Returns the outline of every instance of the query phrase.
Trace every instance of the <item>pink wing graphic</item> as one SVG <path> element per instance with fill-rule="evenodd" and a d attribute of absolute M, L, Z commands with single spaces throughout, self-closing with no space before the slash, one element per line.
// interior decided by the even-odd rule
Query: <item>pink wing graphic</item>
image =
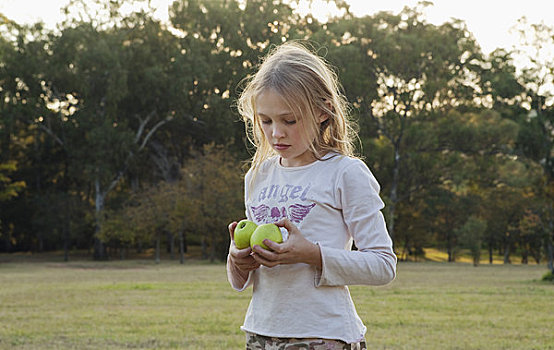
<path fill-rule="evenodd" d="M 262 204 L 256 207 L 251 207 L 251 211 L 252 211 L 254 217 L 254 221 L 257 223 L 261 223 L 259 222 L 265 223 L 267 218 L 269 215 L 269 208 L 266 204 Z"/>
<path fill-rule="evenodd" d="M 270 216 L 271 220 L 267 222 L 269 223 L 273 223 L 278 221 L 282 219 L 287 217 L 286 212 L 284 207 L 279 208 L 277 207 L 272 207 L 270 211 Z"/>
<path fill-rule="evenodd" d="M 310 210 L 317 204 L 313 203 L 310 205 L 294 204 L 288 207 L 289 219 L 293 222 L 298 223 L 302 222 L 305 217 L 307 216 L 310 211 Z"/>

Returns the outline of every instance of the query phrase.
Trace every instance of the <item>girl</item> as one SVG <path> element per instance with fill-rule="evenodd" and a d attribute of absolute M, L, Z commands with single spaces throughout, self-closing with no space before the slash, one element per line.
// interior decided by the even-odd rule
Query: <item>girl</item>
<path fill-rule="evenodd" d="M 247 218 L 258 224 L 275 223 L 288 231 L 288 238 L 281 245 L 265 239 L 269 251 L 257 246 L 240 250 L 235 245 L 233 239 L 236 222 L 229 224 L 231 242 L 227 264 L 228 279 L 234 289 L 242 291 L 252 284 L 253 294 L 242 329 L 247 335 L 246 349 L 294 349 L 298 348 L 323 349 L 365 349 L 365 327 L 357 314 L 347 286 L 351 284 L 384 285 L 395 279 L 397 261 L 381 210 L 385 206 L 379 196 L 379 185 L 367 166 L 360 160 L 353 157 L 353 133 L 347 115 L 347 102 L 340 92 L 336 76 L 324 60 L 298 43 L 285 43 L 273 50 L 263 61 L 257 73 L 249 80 L 238 101 L 238 109 L 246 124 L 248 136 L 256 148 L 250 168 L 245 178 L 245 205 Z M 353 241 L 358 250 L 351 251 Z"/>

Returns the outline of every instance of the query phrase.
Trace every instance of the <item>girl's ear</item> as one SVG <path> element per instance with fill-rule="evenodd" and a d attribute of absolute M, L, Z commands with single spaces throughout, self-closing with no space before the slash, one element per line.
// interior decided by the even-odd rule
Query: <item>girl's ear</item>
<path fill-rule="evenodd" d="M 329 114 L 322 110 L 320 115 L 319 116 L 319 122 L 320 124 L 328 120 L 330 116 L 329 115 Z M 330 101 L 326 100 L 325 103 L 326 106 L 329 111 L 333 111 L 334 109 Z"/>

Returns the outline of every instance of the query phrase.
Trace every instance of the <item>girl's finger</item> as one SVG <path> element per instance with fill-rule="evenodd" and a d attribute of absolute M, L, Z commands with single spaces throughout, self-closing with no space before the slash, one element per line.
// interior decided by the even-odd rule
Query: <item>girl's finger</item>
<path fill-rule="evenodd" d="M 268 239 L 265 239 L 263 242 L 270 250 L 275 252 L 278 253 L 282 253 L 283 251 L 283 249 L 282 244 L 280 244 Z M 266 250 L 264 249 L 262 248 L 262 250 Z"/>
<path fill-rule="evenodd" d="M 277 222 L 276 225 L 280 227 L 284 227 L 289 233 L 289 234 L 296 233 L 298 232 L 298 228 L 287 218 L 284 218 Z"/>
<path fill-rule="evenodd" d="M 244 258 L 248 257 L 251 253 L 252 251 L 250 247 L 245 248 L 243 249 L 239 249 L 234 246 L 234 248 L 231 254 L 236 258 Z"/>
<path fill-rule="evenodd" d="M 233 222 L 232 222 L 228 225 L 228 229 L 230 234 L 231 240 L 234 240 L 234 231 L 237 225 L 237 222 L 235 221 Z"/>
<path fill-rule="evenodd" d="M 253 258 L 259 257 L 261 260 L 255 259 L 258 261 L 263 261 L 265 266 L 267 263 L 271 263 L 275 265 L 277 264 L 279 260 L 279 256 L 275 253 L 265 249 L 257 245 L 255 245 L 253 250 L 254 250 Z"/>
<path fill-rule="evenodd" d="M 279 264 L 277 262 L 265 259 L 262 255 L 255 253 L 257 254 L 253 254 L 254 259 L 260 264 L 265 266 L 268 267 L 273 267 Z"/>

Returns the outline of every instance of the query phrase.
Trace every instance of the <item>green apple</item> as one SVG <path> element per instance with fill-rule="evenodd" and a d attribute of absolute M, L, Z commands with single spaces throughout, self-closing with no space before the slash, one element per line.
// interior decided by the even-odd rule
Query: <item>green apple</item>
<path fill-rule="evenodd" d="M 281 232 L 278 226 L 274 224 L 264 224 L 258 226 L 252 235 L 250 239 L 250 245 L 252 248 L 256 245 L 258 245 L 265 249 L 269 249 L 263 242 L 264 239 L 268 239 L 277 243 L 281 243 L 283 240 Z"/>
<path fill-rule="evenodd" d="M 242 249 L 247 248 L 250 244 L 250 240 L 251 236 L 257 227 L 257 225 L 253 222 L 245 219 L 240 221 L 237 225 L 234 232 L 234 238 L 235 244 L 238 249 Z"/>

